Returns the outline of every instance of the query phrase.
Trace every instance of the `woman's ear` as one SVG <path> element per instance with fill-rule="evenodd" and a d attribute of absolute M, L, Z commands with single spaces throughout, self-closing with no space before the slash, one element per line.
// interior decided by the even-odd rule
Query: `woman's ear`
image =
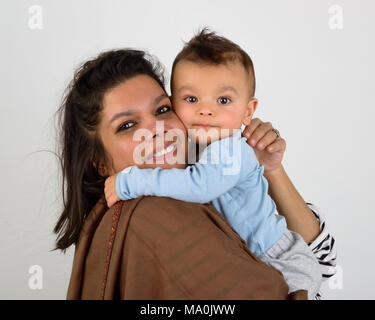
<path fill-rule="evenodd" d="M 96 168 L 97 168 L 96 157 L 95 155 L 94 155 L 91 161 L 92 161 L 92 165 Z"/>
<path fill-rule="evenodd" d="M 256 109 L 257 109 L 258 101 L 256 98 L 254 98 L 249 101 L 245 111 L 245 115 L 243 120 L 243 124 L 246 126 L 250 124 L 251 120 Z"/>
<path fill-rule="evenodd" d="M 105 176 L 107 173 L 107 171 L 104 164 L 101 162 L 98 167 L 98 165 L 97 165 L 95 154 L 92 160 L 92 163 L 95 168 L 96 168 L 98 172 L 101 176 Z"/>
<path fill-rule="evenodd" d="M 100 175 L 105 176 L 107 175 L 107 173 L 106 169 L 104 165 L 100 165 L 99 167 L 99 171 L 98 169 Z"/>

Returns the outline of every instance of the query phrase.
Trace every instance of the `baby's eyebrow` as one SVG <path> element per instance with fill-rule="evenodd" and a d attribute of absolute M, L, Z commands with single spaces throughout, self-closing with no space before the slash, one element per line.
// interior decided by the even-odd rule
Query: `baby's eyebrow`
<path fill-rule="evenodd" d="M 178 89 L 177 91 L 179 92 L 185 90 L 193 90 L 193 87 L 191 86 L 184 85 L 186 86 L 183 86 L 179 88 Z"/>
<path fill-rule="evenodd" d="M 235 87 L 228 85 L 222 85 L 224 86 L 220 86 L 218 92 L 228 91 L 232 91 L 234 93 L 238 95 L 238 91 L 235 88 Z M 193 90 L 193 87 L 191 86 L 186 85 L 181 87 L 177 90 L 179 92 L 185 90 Z"/>
<path fill-rule="evenodd" d="M 225 86 L 221 86 L 219 89 L 219 92 L 226 91 L 231 91 L 238 95 L 238 93 L 236 89 L 232 86 L 224 85 Z"/>

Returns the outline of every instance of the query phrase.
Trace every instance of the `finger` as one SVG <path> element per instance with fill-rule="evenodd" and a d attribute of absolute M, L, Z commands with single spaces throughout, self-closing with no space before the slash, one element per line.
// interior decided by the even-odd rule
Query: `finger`
<path fill-rule="evenodd" d="M 112 192 L 106 192 L 105 195 L 107 201 L 108 201 L 112 200 L 114 196 Z"/>
<path fill-rule="evenodd" d="M 116 196 L 116 194 L 111 190 L 108 194 L 110 199 L 113 200 Z"/>
<path fill-rule="evenodd" d="M 112 198 L 111 202 L 111 206 L 115 204 L 117 202 L 118 202 L 117 198 Z"/>
<path fill-rule="evenodd" d="M 113 199 L 111 201 L 111 206 L 113 206 L 117 201 Z"/>
<path fill-rule="evenodd" d="M 272 129 L 272 125 L 270 122 L 266 122 L 261 124 L 260 124 L 252 134 L 252 135 L 250 138 L 250 144 L 253 146 L 255 146 L 267 133 L 269 131 Z"/>
<path fill-rule="evenodd" d="M 259 118 L 256 118 L 252 119 L 249 125 L 244 128 L 243 134 L 246 138 L 250 138 L 253 132 L 255 131 L 257 127 L 263 123 Z"/>
<path fill-rule="evenodd" d="M 112 199 L 111 197 L 108 201 L 109 207 L 111 207 L 114 203 L 113 197 Z"/>
<path fill-rule="evenodd" d="M 256 145 L 256 146 L 259 150 L 263 150 L 264 149 L 271 144 L 278 138 L 276 134 L 272 131 L 270 130 L 263 135 L 258 141 Z"/>
<path fill-rule="evenodd" d="M 105 182 L 105 188 L 109 188 L 111 183 L 111 180 L 110 182 L 109 177 Z"/>
<path fill-rule="evenodd" d="M 267 148 L 266 146 L 266 151 L 272 154 L 272 153 L 279 152 L 284 152 L 286 149 L 286 142 L 284 139 L 280 138 L 278 138 L 275 142 L 270 145 Z"/>

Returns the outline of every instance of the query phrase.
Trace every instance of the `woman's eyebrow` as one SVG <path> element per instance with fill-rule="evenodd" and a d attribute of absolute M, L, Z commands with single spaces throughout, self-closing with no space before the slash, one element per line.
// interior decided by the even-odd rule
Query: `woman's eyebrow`
<path fill-rule="evenodd" d="M 162 94 L 152 100 L 152 105 L 156 106 L 158 104 L 164 99 L 167 98 L 169 99 L 169 96 L 165 93 Z"/>
<path fill-rule="evenodd" d="M 126 116 L 130 116 L 136 113 L 137 113 L 137 111 L 132 109 L 129 110 L 117 113 L 111 118 L 108 124 L 108 128 L 109 127 L 111 123 L 118 119 L 118 118 Z M 151 104 L 154 106 L 155 106 L 160 103 L 163 99 L 167 98 L 169 99 L 168 95 L 165 93 L 164 93 L 160 95 L 151 100 Z"/>
<path fill-rule="evenodd" d="M 110 120 L 108 124 L 108 128 L 109 127 L 111 123 L 118 119 L 118 118 L 126 116 L 130 116 L 134 114 L 135 113 L 137 112 L 134 110 L 127 110 L 129 111 L 119 112 L 121 113 L 116 113 Z"/>

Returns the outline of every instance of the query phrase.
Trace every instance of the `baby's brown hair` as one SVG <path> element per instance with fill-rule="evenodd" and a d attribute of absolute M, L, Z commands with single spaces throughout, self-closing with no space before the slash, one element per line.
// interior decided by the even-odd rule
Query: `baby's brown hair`
<path fill-rule="evenodd" d="M 175 59 L 172 66 L 172 72 L 170 86 L 173 93 L 173 77 L 176 65 L 183 60 L 199 63 L 203 63 L 216 65 L 225 64 L 229 62 L 240 62 L 247 72 L 248 72 L 250 80 L 250 85 L 249 92 L 251 99 L 254 95 L 255 91 L 255 76 L 253 63 L 249 55 L 239 46 L 228 39 L 219 35 L 205 27 L 188 42 L 187 42 L 183 48 L 178 54 Z"/>

